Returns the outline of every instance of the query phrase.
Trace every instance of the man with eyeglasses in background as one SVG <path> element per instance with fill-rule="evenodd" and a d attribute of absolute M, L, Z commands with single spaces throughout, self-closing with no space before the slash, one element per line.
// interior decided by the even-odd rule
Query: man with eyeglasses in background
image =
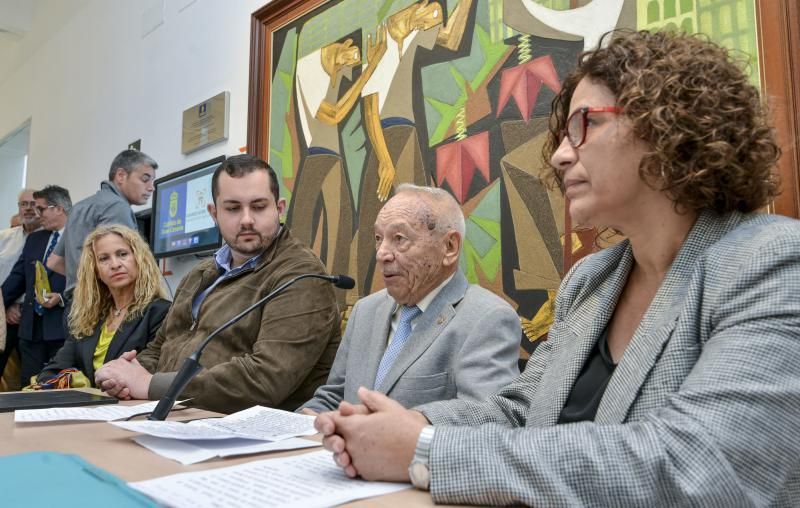
<path fill-rule="evenodd" d="M 65 276 L 46 269 L 49 291 L 41 287 L 37 291 L 36 278 L 36 261 L 46 266 L 48 258 L 52 253 L 63 231 L 72 206 L 69 192 L 61 187 L 52 185 L 33 193 L 36 214 L 39 218 L 43 230 L 30 234 L 26 240 L 22 252 L 2 286 L 2 300 L 12 302 L 24 294 L 24 299 L 18 333 L 18 345 L 21 362 L 21 386 L 29 385 L 31 376 L 36 375 L 64 343 L 66 332 L 63 322 L 64 306 L 62 293 L 65 287 Z"/>
<path fill-rule="evenodd" d="M 5 281 L 19 257 L 28 236 L 40 228 L 40 219 L 35 212 L 34 189 L 25 189 L 18 194 L 18 212 L 12 219 L 10 228 L 0 231 L 0 284 Z M 7 309 L 3 300 L 0 305 L 5 308 L 5 318 L 0 323 L 0 327 L 5 334 L 5 338 L 0 345 L 0 376 L 2 376 L 6 365 L 17 344 L 18 338 L 18 329 L 22 314 L 21 300 L 9 302 Z M 14 223 L 14 217 L 17 217 L 18 224 Z"/>
<path fill-rule="evenodd" d="M 29 234 L 40 229 L 40 220 L 35 211 L 36 202 L 33 197 L 34 189 L 22 189 L 18 195 L 18 211 L 17 215 L 20 225 L 14 225 L 13 220 L 10 228 L 0 231 L 0 284 L 5 280 L 19 256 Z"/>

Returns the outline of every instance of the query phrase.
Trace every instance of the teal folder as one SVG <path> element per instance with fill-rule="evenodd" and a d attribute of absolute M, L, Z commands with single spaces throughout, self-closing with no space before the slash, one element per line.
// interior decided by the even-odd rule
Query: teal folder
<path fill-rule="evenodd" d="M 33 452 L 23 454 L 0 457 L 0 504 L 4 507 L 41 507 L 52 508 L 60 506 L 78 506 L 82 508 L 137 508 L 158 506 L 155 502 L 131 488 L 123 481 L 110 473 L 87 462 L 76 455 L 47 452 Z"/>

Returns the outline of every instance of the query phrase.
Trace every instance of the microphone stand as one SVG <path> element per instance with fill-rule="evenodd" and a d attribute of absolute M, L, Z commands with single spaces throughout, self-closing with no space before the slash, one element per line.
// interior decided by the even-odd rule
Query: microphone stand
<path fill-rule="evenodd" d="M 321 274 L 303 274 L 291 279 L 248 307 L 212 332 L 197 348 L 192 354 L 185 359 L 183 365 L 176 375 L 165 394 L 160 400 L 153 412 L 148 416 L 147 420 L 164 421 L 180 395 L 188 384 L 203 368 L 199 362 L 203 351 L 210 341 L 216 336 L 238 321 L 253 310 L 271 300 L 289 286 L 300 280 L 307 278 L 317 278 L 329 281 L 337 287 L 348 289 L 354 288 L 354 281 L 349 277 L 341 275 L 334 276 Z"/>

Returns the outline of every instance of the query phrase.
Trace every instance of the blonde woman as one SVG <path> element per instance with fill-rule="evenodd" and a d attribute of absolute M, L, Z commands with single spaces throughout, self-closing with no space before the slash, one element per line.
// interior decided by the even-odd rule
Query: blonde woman
<path fill-rule="evenodd" d="M 69 335 L 64 345 L 39 375 L 37 379 L 40 383 L 57 376 L 60 371 L 71 368 L 79 369 L 93 386 L 94 373 L 102 364 L 117 358 L 124 352 L 132 350 L 141 351 L 155 335 L 170 306 L 162 287 L 159 269 L 147 245 L 138 233 L 124 225 L 100 225 L 84 241 L 78 270 L 73 302 L 69 316 Z"/>

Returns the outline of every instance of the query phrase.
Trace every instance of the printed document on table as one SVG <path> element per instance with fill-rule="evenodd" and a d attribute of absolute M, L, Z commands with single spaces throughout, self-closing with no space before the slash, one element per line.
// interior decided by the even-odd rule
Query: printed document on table
<path fill-rule="evenodd" d="M 254 407 L 220 418 L 201 419 L 185 423 L 174 421 L 158 421 L 112 422 L 113 425 L 135 432 L 163 438 L 190 440 L 214 440 L 236 438 L 241 438 L 265 441 L 277 441 L 294 437 L 312 435 L 316 433 L 313 424 L 315 417 L 259 406 Z"/>
<path fill-rule="evenodd" d="M 387 494 L 410 488 L 409 484 L 378 482 L 369 482 L 349 478 L 334 463 L 330 452 L 319 451 L 296 456 L 256 461 L 241 465 L 193 473 L 184 473 L 128 484 L 133 488 L 161 503 L 173 507 L 199 508 L 224 506 L 234 508 L 278 506 L 295 507 L 323 507 L 336 505 L 363 498 Z"/>
<path fill-rule="evenodd" d="M 154 401 L 137 405 L 128 406 L 120 405 L 109 405 L 90 407 L 77 407 L 55 408 L 23 410 L 16 410 L 14 417 L 17 423 L 79 420 L 77 421 L 110 421 L 127 418 L 140 413 L 152 412 L 159 401 Z"/>
<path fill-rule="evenodd" d="M 237 438 L 221 440 L 198 440 L 188 441 L 143 435 L 135 437 L 134 441 L 155 453 L 186 465 L 190 465 L 214 458 L 219 457 L 223 458 L 233 456 L 309 448 L 322 446 L 320 442 L 299 438 L 294 438 L 273 442 L 256 441 L 248 439 Z"/>

